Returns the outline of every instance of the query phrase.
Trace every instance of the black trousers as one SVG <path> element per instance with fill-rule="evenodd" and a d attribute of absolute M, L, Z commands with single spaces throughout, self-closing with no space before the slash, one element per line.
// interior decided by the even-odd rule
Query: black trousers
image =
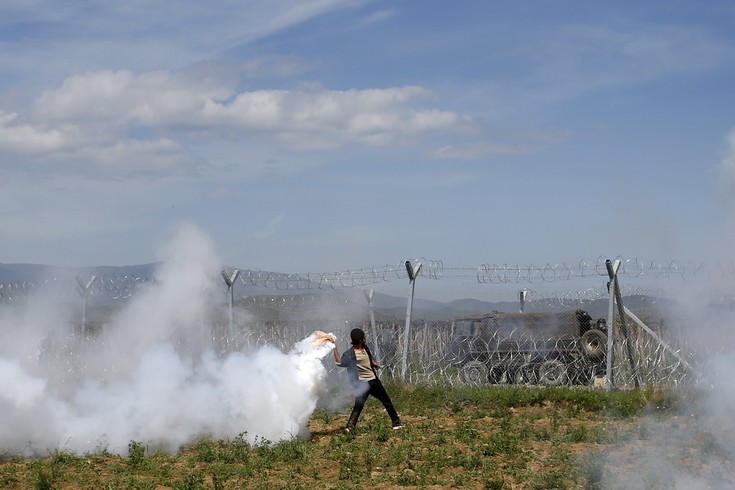
<path fill-rule="evenodd" d="M 353 428 L 357 423 L 359 417 L 369 396 L 372 395 L 381 402 L 391 419 L 394 426 L 400 424 L 400 419 L 387 392 L 383 386 L 380 380 L 376 379 L 367 382 L 368 388 L 361 394 L 356 397 L 354 406 L 350 415 L 348 423 L 348 428 Z"/>

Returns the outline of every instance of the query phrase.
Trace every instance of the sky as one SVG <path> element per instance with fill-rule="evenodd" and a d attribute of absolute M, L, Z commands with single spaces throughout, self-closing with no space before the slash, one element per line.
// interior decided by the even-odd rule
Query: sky
<path fill-rule="evenodd" d="M 735 4 L 729 1 L 511 2 L 483 1 L 286 0 L 114 2 L 3 0 L 0 11 L 0 263 L 36 263 L 66 266 L 129 265 L 158 261 L 160 249 L 183 222 L 201 227 L 213 239 L 223 265 L 295 273 L 352 270 L 422 257 L 451 266 L 572 262 L 601 256 L 667 260 L 727 259 L 735 233 L 735 90 Z"/>

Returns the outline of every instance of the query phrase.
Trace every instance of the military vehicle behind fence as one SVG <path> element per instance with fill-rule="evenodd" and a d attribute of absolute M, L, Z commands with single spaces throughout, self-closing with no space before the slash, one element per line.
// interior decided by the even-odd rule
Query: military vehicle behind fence
<path fill-rule="evenodd" d="M 486 315 L 459 318 L 454 321 L 452 338 L 449 348 L 449 355 L 455 365 L 459 367 L 461 380 L 467 384 L 474 385 L 489 383 L 558 385 L 569 384 L 591 384 L 596 376 L 604 375 L 606 362 L 607 327 L 606 320 L 601 318 L 596 321 L 584 310 L 548 313 L 507 313 L 495 312 Z"/>

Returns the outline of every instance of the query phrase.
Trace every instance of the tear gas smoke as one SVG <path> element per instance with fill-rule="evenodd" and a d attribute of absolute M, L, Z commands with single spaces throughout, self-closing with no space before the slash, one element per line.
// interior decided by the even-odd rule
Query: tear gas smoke
<path fill-rule="evenodd" d="M 725 489 L 735 488 L 735 470 L 732 465 L 735 454 L 735 420 L 732 416 L 732 408 L 735 401 L 735 329 L 735 301 L 722 299 L 735 289 L 735 284 L 728 281 L 713 281 L 688 279 L 685 283 L 668 283 L 664 295 L 674 300 L 669 307 L 667 325 L 682 340 L 684 355 L 692 353 L 696 372 L 691 375 L 700 382 L 678 390 L 679 403 L 674 412 L 662 418 L 655 415 L 642 417 L 638 422 L 638 437 L 611 448 L 605 458 L 606 476 L 600 485 L 607 490 L 652 488 Z"/>
<path fill-rule="evenodd" d="M 6 454 L 43 455 L 56 449 L 80 453 L 106 450 L 118 454 L 126 453 L 130 440 L 172 451 L 202 435 L 228 439 L 247 432 L 246 439 L 276 441 L 306 434 L 308 420 L 317 404 L 327 372 L 322 361 L 334 345 L 330 340 L 315 342 L 315 333 L 296 344 L 288 353 L 267 346 L 250 353 L 234 352 L 224 356 L 216 356 L 203 318 L 212 298 L 219 263 L 211 241 L 193 225 L 182 225 L 164 255 L 153 285 L 133 298 L 129 304 L 110 318 L 104 346 L 93 342 L 79 344 L 73 362 L 84 367 L 82 377 L 63 376 L 71 361 L 63 356 L 50 359 L 48 364 L 39 364 L 32 347 L 40 345 L 45 335 L 59 330 L 70 318 L 48 305 L 35 302 L 23 311 L 0 311 L 0 332 L 3 343 L 0 353 L 0 412 L 5 416 L 0 429 L 0 450 Z"/>

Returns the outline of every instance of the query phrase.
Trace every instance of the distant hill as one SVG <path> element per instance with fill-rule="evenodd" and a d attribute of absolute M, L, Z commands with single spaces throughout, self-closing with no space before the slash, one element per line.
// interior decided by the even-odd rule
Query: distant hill
<path fill-rule="evenodd" d="M 72 277 L 79 276 L 84 279 L 93 275 L 102 276 L 131 276 L 151 279 L 158 264 L 154 263 L 140 265 L 118 266 L 63 267 L 37 264 L 6 264 L 0 263 L 0 283 L 9 283 L 29 281 L 36 281 L 56 277 Z"/>
<path fill-rule="evenodd" d="M 153 263 L 138 265 L 116 266 L 62 267 L 37 264 L 0 264 L 0 284 L 35 282 L 51 278 L 73 278 L 78 276 L 85 281 L 94 275 L 100 277 L 119 277 L 126 276 L 144 279 L 152 279 L 160 263 Z M 463 316 L 487 314 L 495 311 L 508 313 L 520 311 L 520 302 L 489 302 L 471 298 L 459 299 L 447 302 L 436 301 L 415 297 L 413 305 L 413 318 L 452 319 Z M 372 299 L 372 307 L 384 317 L 406 319 L 407 297 L 393 296 L 380 293 L 376 291 Z M 655 311 L 663 307 L 662 300 L 640 295 L 624 297 L 624 304 L 631 310 Z M 583 308 L 594 318 L 607 317 L 609 303 L 607 299 L 566 304 L 566 308 L 571 309 Z M 313 294 L 307 291 L 279 290 L 272 288 L 249 286 L 249 295 L 275 296 L 307 294 Z M 333 293 L 357 303 L 366 302 L 363 289 L 345 288 L 332 291 Z M 551 306 L 540 303 L 527 302 L 525 312 L 559 311 L 559 306 Z"/>

